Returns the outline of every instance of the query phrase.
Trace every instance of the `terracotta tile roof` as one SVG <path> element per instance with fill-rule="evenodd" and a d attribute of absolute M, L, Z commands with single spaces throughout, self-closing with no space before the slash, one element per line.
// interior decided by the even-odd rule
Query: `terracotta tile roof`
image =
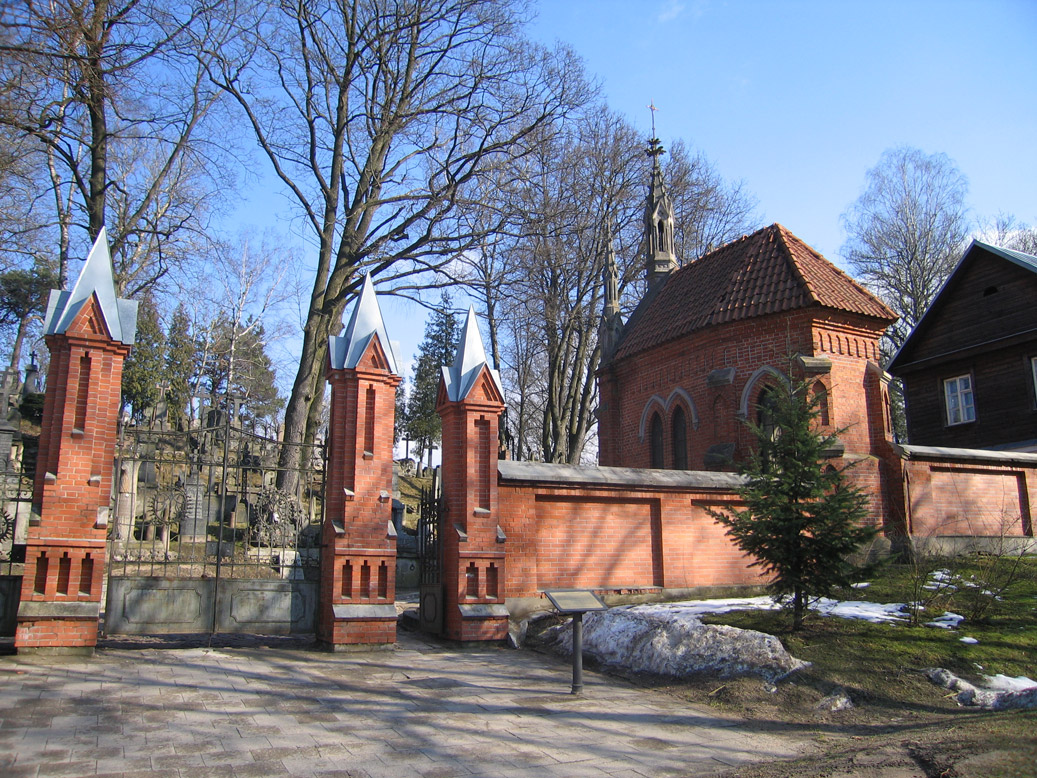
<path fill-rule="evenodd" d="M 615 356 L 620 359 L 708 326 L 813 306 L 825 307 L 875 318 L 890 324 L 897 316 L 869 292 L 780 224 L 774 224 L 730 243 L 674 272 L 653 294 L 642 301 L 626 326 Z"/>

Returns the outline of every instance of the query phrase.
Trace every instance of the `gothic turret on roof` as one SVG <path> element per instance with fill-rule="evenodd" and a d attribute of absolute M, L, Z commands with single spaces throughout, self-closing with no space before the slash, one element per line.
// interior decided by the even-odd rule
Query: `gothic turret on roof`
<path fill-rule="evenodd" d="M 678 266 L 675 250 L 674 235 L 675 224 L 674 209 L 666 189 L 659 159 L 665 152 L 658 138 L 651 138 L 646 154 L 652 159 L 652 169 L 649 189 L 646 199 L 644 219 L 644 232 L 645 268 L 646 278 L 650 290 L 672 273 Z"/>
<path fill-rule="evenodd" d="M 473 389 L 483 369 L 487 369 L 494 384 L 501 397 L 505 396 L 499 372 L 489 365 L 479 330 L 474 309 L 470 307 L 465 321 L 454 362 L 452 366 L 442 368 L 442 376 L 448 400 L 455 402 L 463 401 Z"/>
<path fill-rule="evenodd" d="M 619 275 L 614 248 L 611 221 L 606 221 L 606 237 L 605 260 L 602 272 L 602 278 L 604 290 L 604 300 L 602 316 L 599 328 L 599 341 L 603 360 L 609 359 L 619 341 L 623 325 L 618 288 Z"/>
<path fill-rule="evenodd" d="M 367 274 L 350 319 L 342 335 L 329 337 L 329 357 L 332 369 L 355 369 L 364 355 L 373 339 L 377 337 L 388 364 L 389 371 L 398 376 L 398 362 L 392 345 L 388 338 L 370 274 Z"/>
<path fill-rule="evenodd" d="M 92 297 L 96 299 L 98 308 L 111 338 L 126 345 L 132 345 L 135 339 L 138 301 L 117 298 L 111 258 L 106 236 L 106 229 L 102 228 L 71 291 L 51 290 L 44 325 L 44 335 L 65 334 L 77 316 Z"/>

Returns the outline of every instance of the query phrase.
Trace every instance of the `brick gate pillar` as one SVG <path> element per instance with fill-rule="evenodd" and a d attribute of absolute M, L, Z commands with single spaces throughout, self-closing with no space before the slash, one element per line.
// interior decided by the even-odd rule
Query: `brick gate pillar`
<path fill-rule="evenodd" d="M 371 280 L 368 275 L 344 335 L 330 338 L 327 374 L 331 389 L 326 496 L 318 637 L 332 651 L 354 644 L 394 643 L 396 636 L 395 584 L 396 538 L 391 519 L 394 421 L 396 389 L 400 382 L 396 358 L 388 339 Z"/>
<path fill-rule="evenodd" d="M 446 637 L 460 641 L 501 640 L 507 636 L 508 612 L 505 603 L 505 536 L 499 526 L 497 493 L 498 419 L 505 406 L 500 378 L 487 362 L 474 311 L 469 309 L 453 367 L 444 367 L 436 407 L 442 418 L 442 489 L 445 509 L 440 520 L 440 541 L 443 549 L 444 631 Z"/>
<path fill-rule="evenodd" d="M 91 651 L 96 644 L 105 559 L 105 542 L 111 499 L 111 485 L 123 363 L 135 338 L 137 302 L 117 299 L 105 231 L 102 229 L 71 292 L 51 291 L 44 326 L 45 340 L 51 355 L 47 383 L 22 586 L 15 641 L 18 651 Z"/>

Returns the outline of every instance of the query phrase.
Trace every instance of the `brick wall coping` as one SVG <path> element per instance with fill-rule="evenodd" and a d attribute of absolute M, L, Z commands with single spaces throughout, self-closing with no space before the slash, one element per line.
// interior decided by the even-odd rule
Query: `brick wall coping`
<path fill-rule="evenodd" d="M 923 459 L 978 460 L 998 464 L 1019 464 L 1037 466 L 1037 453 L 1032 453 L 1013 451 L 997 451 L 991 450 L 925 446 L 901 444 L 894 446 L 905 459 Z"/>
<path fill-rule="evenodd" d="M 743 478 L 737 474 L 722 472 L 662 470 L 614 467 L 580 466 L 503 460 L 498 462 L 498 473 L 503 481 L 543 482 L 613 486 L 685 489 L 690 490 L 734 490 L 743 483 Z"/>

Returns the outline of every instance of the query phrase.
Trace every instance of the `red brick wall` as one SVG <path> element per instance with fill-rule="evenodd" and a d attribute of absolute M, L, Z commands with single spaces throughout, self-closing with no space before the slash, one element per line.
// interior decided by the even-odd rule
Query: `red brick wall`
<path fill-rule="evenodd" d="M 627 488 L 502 480 L 499 485 L 501 524 L 507 536 L 507 597 L 532 597 L 545 588 L 588 588 L 613 591 L 760 584 L 761 577 L 725 535 L 724 529 L 707 514 L 704 505 L 720 508 L 735 502 L 732 492 L 633 487 Z"/>
<path fill-rule="evenodd" d="M 535 496 L 536 518 L 537 588 L 573 588 L 612 589 L 662 585 L 662 560 L 659 551 L 661 533 L 658 500 L 627 500 L 618 495 L 607 498 L 591 494 L 577 496 L 546 494 Z"/>
<path fill-rule="evenodd" d="M 1032 500 L 1037 484 L 1037 464 L 999 464 L 988 461 L 958 461 L 947 458 L 928 457 L 920 459 L 913 458 L 905 462 L 909 524 L 912 535 L 919 538 L 946 536 L 1032 536 L 1034 525 Z"/>

